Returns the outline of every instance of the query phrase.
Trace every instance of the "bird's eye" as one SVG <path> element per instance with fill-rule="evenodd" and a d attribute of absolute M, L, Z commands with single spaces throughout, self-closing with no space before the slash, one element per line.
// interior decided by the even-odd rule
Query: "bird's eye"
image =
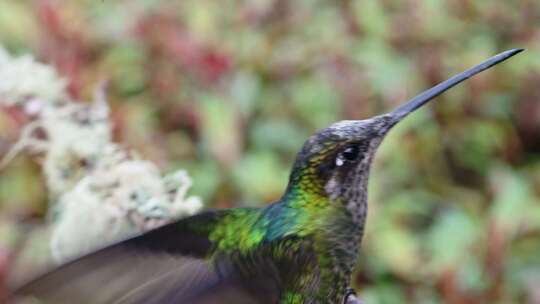
<path fill-rule="evenodd" d="M 358 146 L 350 146 L 352 147 L 348 147 L 344 150 L 343 150 L 342 154 L 344 158 L 345 159 L 349 161 L 353 161 L 357 159 L 359 154 L 359 151 Z"/>
<path fill-rule="evenodd" d="M 360 153 L 358 146 L 354 145 L 356 146 L 350 146 L 346 148 L 341 152 L 339 153 L 337 158 L 336 159 L 336 165 L 339 166 L 343 165 L 345 161 L 354 161 L 358 159 Z"/>

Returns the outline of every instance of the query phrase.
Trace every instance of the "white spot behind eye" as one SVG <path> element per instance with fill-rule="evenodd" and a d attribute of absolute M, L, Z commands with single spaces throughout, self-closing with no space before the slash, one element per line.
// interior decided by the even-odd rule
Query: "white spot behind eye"
<path fill-rule="evenodd" d="M 339 194 L 339 191 L 337 191 L 338 184 L 335 178 L 333 176 L 327 183 L 325 186 L 325 190 L 328 195 L 329 195 L 331 199 L 336 199 Z"/>
<path fill-rule="evenodd" d="M 338 166 L 338 167 L 343 165 L 344 164 L 344 160 L 340 157 L 337 157 L 336 160 L 336 166 Z"/>

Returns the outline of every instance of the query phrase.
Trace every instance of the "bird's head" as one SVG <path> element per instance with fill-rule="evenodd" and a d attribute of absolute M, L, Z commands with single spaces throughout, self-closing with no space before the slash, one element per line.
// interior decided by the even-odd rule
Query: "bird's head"
<path fill-rule="evenodd" d="M 356 191 L 366 191 L 362 188 L 365 184 L 374 153 L 387 132 L 392 126 L 392 117 L 388 115 L 382 115 L 370 119 L 342 121 L 335 123 L 329 127 L 321 130 L 307 140 L 297 157 L 291 177 L 290 186 L 293 185 L 304 193 L 316 194 L 320 197 L 327 197 L 333 200 L 341 198 L 346 199 Z"/>
<path fill-rule="evenodd" d="M 340 121 L 316 133 L 307 140 L 297 157 L 291 175 L 286 195 L 291 195 L 304 201 L 315 200 L 333 203 L 342 203 L 353 209 L 365 205 L 367 197 L 367 182 L 371 163 L 376 150 L 389 130 L 408 115 L 448 89 L 476 74 L 522 51 L 522 49 L 513 49 L 497 55 L 476 66 L 441 83 L 432 88 L 425 91 L 397 108 L 392 112 L 364 120 L 358 120 Z"/>

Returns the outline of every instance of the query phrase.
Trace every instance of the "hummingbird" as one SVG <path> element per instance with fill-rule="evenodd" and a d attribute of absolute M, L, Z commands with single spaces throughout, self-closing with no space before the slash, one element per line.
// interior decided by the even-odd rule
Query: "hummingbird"
<path fill-rule="evenodd" d="M 348 120 L 337 122 L 317 132 L 306 141 L 294 161 L 286 190 L 280 199 L 262 208 L 236 208 L 206 211 L 106 247 L 74 260 L 31 281 L 13 292 L 13 298 L 31 297 L 44 303 L 65 304 L 70 303 L 89 304 L 226 303 L 276 303 L 289 304 L 312 303 L 361 303 L 351 286 L 351 276 L 357 260 L 367 215 L 367 188 L 370 169 L 375 152 L 388 132 L 408 115 L 455 85 L 519 53 L 524 49 L 511 49 L 488 59 L 480 64 L 425 91 L 388 113 L 363 120 Z"/>

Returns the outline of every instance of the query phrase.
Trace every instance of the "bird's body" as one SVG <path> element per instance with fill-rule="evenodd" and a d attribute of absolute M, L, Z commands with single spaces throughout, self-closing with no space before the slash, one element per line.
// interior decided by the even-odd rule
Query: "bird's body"
<path fill-rule="evenodd" d="M 276 288 L 267 294 L 276 294 L 280 303 L 342 303 L 347 295 L 351 274 L 356 261 L 367 213 L 367 183 L 373 155 L 381 140 L 374 133 L 386 132 L 388 117 L 381 116 L 370 120 L 340 122 L 318 132 L 306 142 L 294 165 L 288 186 L 281 200 L 261 209 L 232 209 L 224 213 L 223 217 L 208 234 L 216 250 L 213 254 L 219 256 L 223 254 L 235 257 L 233 261 L 244 277 L 250 278 L 262 276 L 271 280 L 266 284 Z M 344 151 L 350 151 L 350 156 L 344 156 Z"/>
<path fill-rule="evenodd" d="M 512 56 L 522 50 L 510 50 L 494 57 L 474 68 L 428 90 L 392 112 L 369 119 L 338 122 L 316 133 L 307 140 L 295 161 L 286 190 L 281 199 L 263 208 L 239 208 L 206 212 L 176 222 L 108 247 L 69 263 L 21 287 L 15 294 L 34 296 L 48 303 L 110 304 L 115 303 L 149 304 L 166 303 L 343 303 L 347 301 L 355 303 L 350 291 L 350 279 L 358 254 L 367 212 L 367 187 L 370 168 L 375 151 L 388 131 L 407 115 L 454 85 Z"/>

